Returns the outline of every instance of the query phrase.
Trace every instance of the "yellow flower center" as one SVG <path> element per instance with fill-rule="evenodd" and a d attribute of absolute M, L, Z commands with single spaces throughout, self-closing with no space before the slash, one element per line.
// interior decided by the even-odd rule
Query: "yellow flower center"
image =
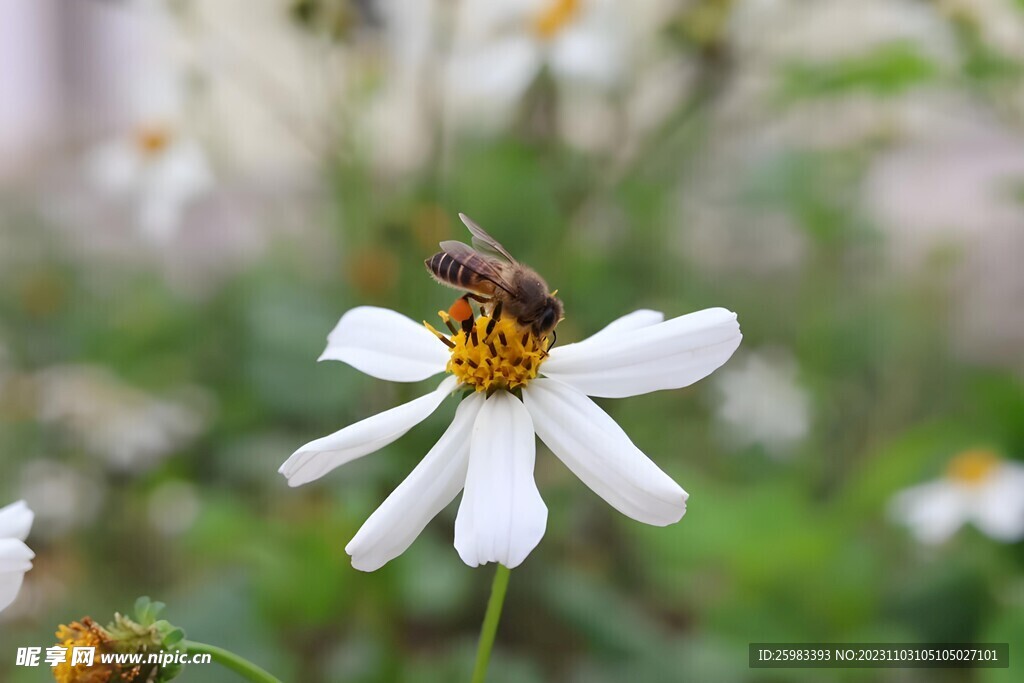
<path fill-rule="evenodd" d="M 87 617 L 80 622 L 73 622 L 69 625 L 61 625 L 55 634 L 61 647 L 66 648 L 65 659 L 53 668 L 53 674 L 57 683 L 107 683 L 115 674 L 119 674 L 119 667 L 114 664 L 101 664 L 100 654 L 110 651 L 110 638 L 103 628 Z M 92 666 L 85 663 L 72 664 L 75 648 L 95 648 Z"/>
<path fill-rule="evenodd" d="M 580 8 L 580 0 L 553 0 L 546 9 L 536 15 L 532 23 L 533 33 L 543 39 L 550 39 L 556 35 L 577 16 Z"/>
<path fill-rule="evenodd" d="M 973 449 L 961 453 L 952 459 L 947 468 L 946 477 L 958 483 L 974 486 L 982 483 L 988 479 L 1000 463 L 1000 458 L 990 450 L 978 449 Z"/>
<path fill-rule="evenodd" d="M 447 372 L 455 375 L 462 384 L 473 387 L 477 391 L 489 391 L 493 389 L 513 390 L 527 385 L 537 374 L 540 366 L 546 358 L 550 342 L 547 338 L 538 338 L 529 328 L 521 327 L 514 319 L 500 318 L 496 319 L 483 315 L 464 323 L 462 329 L 456 329 L 447 313 L 439 311 L 440 318 L 454 331 L 448 338 L 424 321 L 425 326 L 449 347 L 451 355 L 446 367 Z"/>
<path fill-rule="evenodd" d="M 140 127 L 135 133 L 135 144 L 144 156 L 152 156 L 163 152 L 169 145 L 172 137 L 169 129 L 163 126 L 154 125 Z"/>

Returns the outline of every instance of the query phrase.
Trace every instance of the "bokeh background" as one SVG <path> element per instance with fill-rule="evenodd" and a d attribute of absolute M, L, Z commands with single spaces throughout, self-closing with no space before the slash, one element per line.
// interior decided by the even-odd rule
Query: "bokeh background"
<path fill-rule="evenodd" d="M 439 516 L 407 553 L 371 575 L 351 569 L 343 548 L 364 520 L 430 447 L 454 412 L 450 404 L 393 445 L 299 489 L 289 489 L 275 470 L 298 445 L 423 392 L 423 387 L 375 381 L 340 363 L 315 363 L 329 330 L 348 307 L 375 303 L 427 320 L 453 299 L 420 265 L 442 239 L 466 239 L 456 212 L 467 212 L 559 289 L 567 311 L 558 339 L 575 341 L 636 307 L 656 308 L 671 316 L 717 305 L 738 311 L 745 342 L 724 369 L 691 388 L 602 403 L 641 448 L 691 493 L 687 516 L 671 528 L 649 528 L 615 513 L 539 446 L 536 475 L 550 514 L 546 538 L 513 577 L 490 679 L 496 683 L 652 681 L 1011 681 L 1015 670 L 749 670 L 746 647 L 752 641 L 992 641 L 1024 644 L 1024 545 L 969 525 L 933 543 L 893 511 L 899 492 L 945 476 L 952 458 L 983 448 L 1011 464 L 1024 457 L 1024 9 L 1020 0 L 606 0 L 301 0 L 247 1 L 8 0 L 0 12 L 0 504 L 24 498 L 37 513 L 29 544 L 38 555 L 17 602 L 0 615 L 0 680 L 47 681 L 50 671 L 14 667 L 16 646 L 50 644 L 57 624 L 88 615 L 104 623 L 143 594 L 168 602 L 166 616 L 196 639 L 235 649 L 289 681 L 466 681 L 493 571 L 464 567 L 452 546 L 454 505 Z M 227 681 L 216 667 L 191 667 L 181 681 Z"/>

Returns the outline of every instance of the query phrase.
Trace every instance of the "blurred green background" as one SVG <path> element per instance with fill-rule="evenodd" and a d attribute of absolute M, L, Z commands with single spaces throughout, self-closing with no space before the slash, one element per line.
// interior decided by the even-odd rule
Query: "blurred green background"
<path fill-rule="evenodd" d="M 25 497 L 37 516 L 28 544 L 38 555 L 17 602 L 0 615 L 0 680 L 47 681 L 49 671 L 13 666 L 16 646 L 51 644 L 57 625 L 88 615 L 104 623 L 145 594 L 169 603 L 165 616 L 194 638 L 236 650 L 288 681 L 415 682 L 467 680 L 493 571 L 463 566 L 452 546 L 454 505 L 440 515 L 405 554 L 371 575 L 352 570 L 343 546 L 435 441 L 455 410 L 450 403 L 399 441 L 308 486 L 290 490 L 275 469 L 304 442 L 423 393 L 424 387 L 377 382 L 340 363 L 315 363 L 330 329 L 349 307 L 372 303 L 430 321 L 454 296 L 430 281 L 421 264 L 442 239 L 467 239 L 456 213 L 469 214 L 559 290 L 567 311 L 558 340 L 574 342 L 635 308 L 657 308 L 670 317 L 717 305 L 738 311 L 745 341 L 722 371 L 687 389 L 601 403 L 639 446 L 690 493 L 688 512 L 677 526 L 649 528 L 615 513 L 539 445 L 536 477 L 550 512 L 545 539 L 513 576 L 489 679 L 495 683 L 651 681 L 1012 681 L 1015 670 L 751 670 L 746 645 L 758 641 L 1010 642 L 1024 644 L 1024 544 L 999 542 L 968 525 L 942 544 L 923 544 L 890 513 L 897 492 L 938 477 L 957 452 L 983 446 L 1011 460 L 1024 458 L 1024 71 L 1024 4 L 1013 1 L 699 0 L 643 4 L 565 3 L 546 29 L 518 9 L 481 11 L 472 0 L 403 5 L 382 0 L 172 2 L 14 2 L 0 9 L 0 156 L 0 505 Z M 145 147 L 116 193 L 90 175 L 103 145 L 136 144 L 152 129 L 171 139 Z M 170 171 L 159 155 L 186 138 L 194 148 Z M 181 681 L 222 681 L 228 673 L 196 665 Z M 525 44 L 532 67 L 501 62 Z"/>

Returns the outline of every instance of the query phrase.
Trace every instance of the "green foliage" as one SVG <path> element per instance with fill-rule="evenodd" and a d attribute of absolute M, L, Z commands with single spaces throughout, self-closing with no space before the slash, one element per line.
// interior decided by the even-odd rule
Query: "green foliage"
<path fill-rule="evenodd" d="M 893 96 L 937 77 L 937 68 L 913 43 L 895 42 L 882 45 L 867 54 L 837 60 L 832 62 L 792 63 L 782 72 L 782 97 L 791 100 L 806 98 L 832 96 L 855 91 L 861 91 L 881 96 Z"/>

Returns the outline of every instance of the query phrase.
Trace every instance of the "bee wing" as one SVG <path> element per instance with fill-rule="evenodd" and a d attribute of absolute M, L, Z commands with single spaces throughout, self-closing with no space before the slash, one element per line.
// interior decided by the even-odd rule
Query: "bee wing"
<path fill-rule="evenodd" d="M 516 259 L 495 239 L 471 219 L 464 214 L 460 213 L 459 217 L 470 231 L 473 236 L 472 239 L 473 246 L 484 253 L 496 256 L 505 259 L 513 264 L 517 263 Z"/>
<path fill-rule="evenodd" d="M 506 266 L 503 262 L 488 256 L 461 242 L 452 240 L 440 242 L 440 246 L 442 250 L 462 266 L 511 294 L 516 290 L 506 273 Z"/>

